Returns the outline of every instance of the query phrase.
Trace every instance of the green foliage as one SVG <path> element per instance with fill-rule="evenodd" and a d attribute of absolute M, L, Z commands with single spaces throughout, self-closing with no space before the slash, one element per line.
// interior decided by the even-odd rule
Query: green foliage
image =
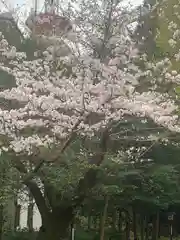
<path fill-rule="evenodd" d="M 180 86 L 179 86 L 175 88 L 175 91 L 177 95 L 180 95 Z"/>
<path fill-rule="evenodd" d="M 20 51 L 23 52 L 25 52 L 26 53 L 29 60 L 31 60 L 35 58 L 34 55 L 35 51 L 39 50 L 37 49 L 37 45 L 36 41 L 30 38 L 25 38 L 20 47 Z"/>
<path fill-rule="evenodd" d="M 36 238 L 37 233 L 36 232 L 30 233 L 29 232 L 27 229 L 22 229 L 22 230 L 15 232 L 5 232 L 3 236 L 3 239 L 1 240 L 35 240 Z"/>
<path fill-rule="evenodd" d="M 130 205 L 144 206 L 144 211 L 154 212 L 158 209 L 168 209 L 169 206 L 173 204 L 179 204 L 180 195 L 179 176 L 179 171 L 176 166 L 178 162 L 178 153 L 176 156 L 176 151 L 173 152 L 173 147 L 167 146 L 160 149 L 160 146 L 154 149 L 159 151 L 159 158 L 156 158 L 156 162 L 148 163 L 142 163 L 132 164 L 126 163 L 120 160 L 118 161 L 112 161 L 113 156 L 104 162 L 99 170 L 98 179 L 97 185 L 92 191 L 87 204 L 90 204 L 98 211 L 103 208 L 104 196 L 110 196 L 112 206 L 122 206 L 126 207 Z M 160 159 L 160 156 L 163 157 L 163 154 L 168 154 L 168 150 L 171 156 L 175 154 L 177 162 L 170 164 L 168 161 L 167 163 Z M 167 147 L 167 152 L 165 151 L 166 147 Z M 151 155 L 151 156 L 153 160 L 153 155 Z M 158 159 L 160 160 L 158 164 Z"/>
<path fill-rule="evenodd" d="M 148 172 L 145 174 L 143 174 L 141 183 L 140 188 L 136 188 L 136 195 L 133 199 L 137 202 L 144 202 L 145 205 L 151 206 L 157 208 L 163 209 L 163 208 L 167 209 L 169 205 L 173 204 L 173 202 L 178 201 L 179 201 L 180 197 L 180 189 L 178 183 L 179 174 L 174 168 L 174 166 L 169 165 L 167 166 L 163 165 L 159 165 L 155 164 L 152 168 L 148 169 Z"/>
<path fill-rule="evenodd" d="M 0 88 L 3 89 L 12 88 L 16 86 L 16 83 L 14 77 L 6 72 L 2 70 L 0 70 Z"/>
<path fill-rule="evenodd" d="M 18 49 L 20 48 L 23 38 L 22 34 L 19 29 L 16 23 L 11 16 L 11 19 L 7 20 L 8 19 L 2 18 L 0 16 L 0 27 L 1 31 L 6 39 L 7 39 L 10 44 L 14 46 Z M 8 17 L 9 19 L 10 15 L 10 13 Z"/>
<path fill-rule="evenodd" d="M 179 49 L 179 45 L 180 43 L 176 45 L 177 46 L 172 48 L 169 44 L 169 40 L 172 39 L 173 35 L 175 29 L 169 29 L 169 24 L 172 22 L 178 25 L 179 27 L 180 21 L 177 14 L 179 11 L 180 10 L 179 7 L 174 7 L 179 5 L 179 1 L 177 0 L 172 0 L 170 1 L 163 1 L 163 7 L 162 4 L 159 4 L 158 10 L 157 12 L 159 16 L 158 17 L 157 31 L 156 40 L 157 47 L 160 47 L 164 54 L 166 51 L 167 55 L 172 57 L 177 51 Z"/>
<path fill-rule="evenodd" d="M 97 235 L 95 231 L 86 231 L 82 228 L 78 228 L 75 232 L 75 239 L 80 240 L 94 240 L 96 236 Z"/>
<path fill-rule="evenodd" d="M 19 178 L 17 171 L 15 171 L 12 167 L 8 157 L 4 154 L 1 154 L 0 159 L 0 204 L 6 204 L 7 200 L 8 200 L 12 199 L 17 192 L 20 187 L 18 180 Z"/>
<path fill-rule="evenodd" d="M 179 5 L 179 0 L 170 0 L 172 1 L 164 0 L 166 1 L 160 0 L 156 1 L 146 0 L 147 4 L 150 4 L 152 11 L 151 10 L 147 13 L 139 18 L 139 24 L 136 31 L 135 38 L 138 38 L 140 40 L 144 39 L 141 49 L 143 53 L 148 53 L 148 59 L 154 62 L 158 61 L 167 57 L 170 59 L 172 64 L 171 69 L 179 71 L 179 64 L 177 60 L 176 62 L 175 56 L 179 51 L 180 43 L 178 35 L 176 38 L 176 44 L 172 47 L 169 40 L 173 39 L 175 31 L 178 27 L 180 23 L 179 14 L 180 10 Z M 173 27 L 173 25 L 177 25 L 177 27 Z"/>

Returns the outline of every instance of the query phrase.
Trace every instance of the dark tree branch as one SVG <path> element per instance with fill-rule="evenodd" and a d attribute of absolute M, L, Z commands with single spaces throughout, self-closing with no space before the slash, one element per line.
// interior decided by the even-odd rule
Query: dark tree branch
<path fill-rule="evenodd" d="M 48 208 L 46 204 L 45 199 L 43 196 L 41 191 L 37 184 L 32 180 L 30 180 L 24 183 L 27 186 L 34 198 L 37 206 L 41 215 L 42 219 L 42 221 L 47 221 L 47 217 L 48 217 L 50 213 L 50 209 Z"/>
<path fill-rule="evenodd" d="M 46 220 L 47 217 L 50 212 L 49 209 L 46 204 L 45 199 L 40 189 L 35 181 L 31 180 L 25 180 L 24 179 L 23 184 L 27 186 L 35 200 L 37 206 L 42 217 L 42 220 Z M 26 174 L 28 174 L 28 172 L 25 166 L 20 160 L 17 156 L 14 162 L 13 160 L 13 164 L 16 169 L 21 173 Z"/>
<path fill-rule="evenodd" d="M 98 169 L 96 169 L 90 168 L 86 173 L 83 179 L 80 180 L 77 188 L 75 192 L 75 196 L 77 196 L 74 200 L 74 205 L 77 206 L 83 202 L 89 191 L 90 190 L 94 187 L 97 181 L 97 177 Z M 94 165 L 98 166 L 101 164 L 105 157 L 107 151 L 109 139 L 109 133 L 107 129 L 103 132 L 100 143 L 100 153 L 95 154 L 91 159 L 89 163 Z"/>
<path fill-rule="evenodd" d="M 65 151 L 71 143 L 73 140 L 75 135 L 75 131 L 81 122 L 82 120 L 82 115 L 77 121 L 72 129 L 70 134 L 68 138 L 60 149 L 51 159 L 52 162 L 54 162 L 58 161 L 60 157 Z M 32 179 L 33 177 L 40 169 L 44 164 L 45 163 L 45 159 L 40 159 L 39 163 L 35 166 L 34 170 L 30 173 L 28 175 L 24 180 L 24 181 L 28 181 Z"/>

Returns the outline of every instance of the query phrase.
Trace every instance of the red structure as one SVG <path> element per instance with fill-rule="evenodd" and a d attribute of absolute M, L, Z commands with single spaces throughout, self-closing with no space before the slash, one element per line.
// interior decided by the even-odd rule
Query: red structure
<path fill-rule="evenodd" d="M 43 35 L 49 37 L 54 35 L 55 36 L 60 36 L 65 33 L 71 30 L 72 28 L 71 22 L 66 18 L 58 15 L 58 13 L 56 13 L 53 1 L 49 2 L 48 1 L 50 11 L 47 11 L 47 5 L 44 12 L 37 13 L 37 9 L 35 9 L 35 13 L 32 13 L 28 18 L 26 21 L 26 24 L 27 26 L 31 31 L 33 35 L 41 36 Z"/>

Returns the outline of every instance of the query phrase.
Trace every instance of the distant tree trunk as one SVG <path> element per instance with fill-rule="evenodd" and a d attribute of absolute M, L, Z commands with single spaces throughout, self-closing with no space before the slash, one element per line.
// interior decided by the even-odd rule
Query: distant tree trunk
<path fill-rule="evenodd" d="M 75 225 L 74 218 L 71 223 L 71 239 L 74 240 L 75 232 Z"/>
<path fill-rule="evenodd" d="M 97 227 L 98 225 L 97 232 L 98 230 L 100 234 L 101 231 L 102 219 L 102 214 L 101 214 L 97 216 Z"/>
<path fill-rule="evenodd" d="M 29 200 L 28 209 L 27 222 L 27 226 L 29 230 L 29 232 L 33 232 L 33 213 L 34 215 L 33 210 L 34 208 L 33 197 L 31 193 L 29 193 Z"/>
<path fill-rule="evenodd" d="M 160 233 L 160 214 L 158 210 L 157 215 L 157 220 L 156 224 L 157 232 L 157 239 L 159 239 L 160 235 L 159 237 Z"/>
<path fill-rule="evenodd" d="M 89 212 L 88 219 L 88 230 L 90 230 L 91 229 L 92 217 L 90 213 Z"/>
<path fill-rule="evenodd" d="M 126 240 L 130 240 L 130 218 L 129 213 L 130 212 L 126 211 Z"/>
<path fill-rule="evenodd" d="M 153 220 L 152 233 L 152 240 L 156 240 L 156 235 L 157 237 L 156 230 L 156 220 L 154 216 Z"/>
<path fill-rule="evenodd" d="M 3 205 L 0 205 L 0 240 L 2 240 L 3 236 L 3 232 L 4 218 L 4 209 Z"/>
<path fill-rule="evenodd" d="M 159 237 L 159 212 L 158 210 L 153 220 L 153 240 L 157 240 Z"/>
<path fill-rule="evenodd" d="M 97 231 L 99 231 L 101 226 L 100 225 L 100 216 L 96 214 L 93 219 L 94 219 L 93 223 L 94 221 L 94 229 Z"/>
<path fill-rule="evenodd" d="M 100 235 L 100 240 L 104 240 L 105 228 L 105 226 L 107 215 L 108 204 L 109 198 L 107 195 L 105 198 L 105 203 L 103 213 L 101 220 L 101 224 Z"/>
<path fill-rule="evenodd" d="M 93 229 L 96 230 L 97 230 L 97 218 L 94 214 L 93 219 Z"/>
<path fill-rule="evenodd" d="M 159 231 L 159 212 L 157 212 L 157 213 L 153 218 L 153 227 L 152 236 L 152 240 L 157 240 L 158 239 Z"/>
<path fill-rule="evenodd" d="M 101 230 L 100 229 L 100 216 L 99 215 L 95 215 L 94 218 L 94 229 L 97 231 Z"/>
<path fill-rule="evenodd" d="M 132 210 L 133 216 L 133 228 L 134 240 L 137 240 L 137 217 L 136 212 L 133 206 Z"/>
<path fill-rule="evenodd" d="M 121 234 L 122 231 L 122 214 L 121 210 L 119 210 L 118 223 L 118 229 Z"/>
<path fill-rule="evenodd" d="M 117 213 L 115 208 L 113 211 L 112 220 L 112 226 L 115 231 L 116 229 L 116 225 L 117 215 L 116 217 Z"/>
<path fill-rule="evenodd" d="M 145 216 L 145 240 L 148 240 L 149 236 L 148 222 L 148 216 Z"/>
<path fill-rule="evenodd" d="M 29 232 L 33 232 L 33 204 L 31 204 L 33 203 L 29 204 L 28 209 L 27 224 L 27 226 L 29 230 Z"/>
<path fill-rule="evenodd" d="M 145 224 L 144 225 L 145 222 L 144 215 L 141 215 L 140 219 L 140 223 L 141 235 L 141 240 L 144 240 L 144 236 Z"/>
<path fill-rule="evenodd" d="M 15 201 L 14 205 L 15 203 L 15 212 L 14 227 L 15 232 L 17 229 L 18 226 L 19 228 L 20 224 L 20 217 L 21 205 L 16 202 L 18 201 Z"/>

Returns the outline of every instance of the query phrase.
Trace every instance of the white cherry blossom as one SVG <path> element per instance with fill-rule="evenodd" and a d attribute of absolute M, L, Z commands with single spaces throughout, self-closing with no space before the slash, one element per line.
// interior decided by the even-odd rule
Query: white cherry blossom
<path fill-rule="evenodd" d="M 77 134 L 84 135 L 91 137 L 103 128 L 107 127 L 110 122 L 126 119 L 127 116 L 133 116 L 146 118 L 150 118 L 156 123 L 165 127 L 173 131 L 179 132 L 178 121 L 178 117 L 175 113 L 177 107 L 174 101 L 166 94 L 159 93 L 150 89 L 141 93 L 137 91 L 137 86 L 142 86 L 138 78 L 147 75 L 152 77 L 152 83 L 154 80 L 150 73 L 162 70 L 166 80 L 176 76 L 176 73 L 168 73 L 168 67 L 170 63 L 168 59 L 155 64 L 147 64 L 148 68 L 148 72 L 141 72 L 133 62 L 138 54 L 135 44 L 130 38 L 126 29 L 128 25 L 128 14 L 124 14 L 121 20 L 121 30 L 116 23 L 116 20 L 121 19 L 113 17 L 112 30 L 108 33 L 113 36 L 107 36 L 106 48 L 103 41 L 103 33 L 96 24 L 98 18 L 101 25 L 105 16 L 103 11 L 102 18 L 98 12 L 94 12 L 91 17 L 91 21 L 83 16 L 78 22 L 75 42 L 65 38 L 60 41 L 51 42 L 47 49 L 43 51 L 39 58 L 37 52 L 33 60 L 29 60 L 25 53 L 17 51 L 15 47 L 9 45 L 2 35 L 0 41 L 0 70 L 6 72 L 14 77 L 16 84 L 12 89 L 1 89 L 0 93 L 0 97 L 8 106 L 4 109 L 0 104 L 0 136 L 8 138 L 9 141 L 6 147 L 18 153 L 25 152 L 32 155 L 33 147 L 44 146 L 49 149 L 52 145 L 65 140 L 71 134 L 72 130 L 78 121 L 80 121 L 75 130 Z M 16 108 L 12 108 L 8 101 L 16 102 Z M 119 7 L 115 14 L 111 16 L 118 16 Z M 80 35 L 78 29 L 84 29 Z M 91 30 L 93 34 L 89 37 Z M 28 135 L 24 133 L 28 131 Z"/>

